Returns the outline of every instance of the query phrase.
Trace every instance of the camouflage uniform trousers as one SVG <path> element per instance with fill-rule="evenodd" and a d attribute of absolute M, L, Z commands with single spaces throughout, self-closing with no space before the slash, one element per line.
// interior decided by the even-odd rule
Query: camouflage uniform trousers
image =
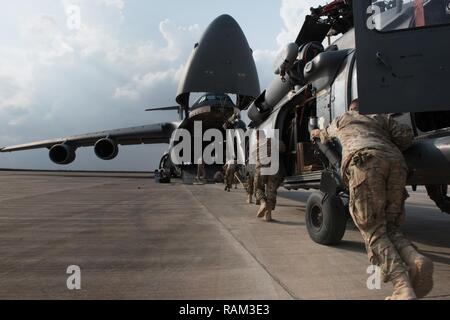
<path fill-rule="evenodd" d="M 255 191 L 256 201 L 266 201 L 267 205 L 271 210 L 275 210 L 277 198 L 277 191 L 283 181 L 282 175 L 278 174 L 266 176 L 261 175 L 261 166 L 257 164 L 255 171 L 254 185 Z"/>
<path fill-rule="evenodd" d="M 370 263 L 380 267 L 384 282 L 389 281 L 399 275 L 409 271 L 399 253 L 402 249 L 413 244 L 400 232 L 399 227 L 404 218 L 404 204 L 408 195 L 405 188 L 407 173 L 403 159 L 389 159 L 380 151 L 372 150 L 358 151 L 351 159 L 346 172 L 347 178 L 349 182 L 350 200 L 349 204 L 351 216 L 362 235 L 365 242 Z"/>
<path fill-rule="evenodd" d="M 206 175 L 205 168 L 203 164 L 198 164 L 197 167 L 197 175 L 196 177 L 198 180 L 203 179 L 207 176 Z"/>
<path fill-rule="evenodd" d="M 255 174 L 256 168 L 255 170 L 255 165 L 249 165 L 251 164 L 247 165 L 247 186 L 246 191 L 248 196 L 249 195 L 253 196 L 255 193 Z"/>
<path fill-rule="evenodd" d="M 234 181 L 234 177 L 236 166 L 232 164 L 228 164 L 226 169 L 225 176 L 225 183 L 227 188 L 231 189 Z"/>

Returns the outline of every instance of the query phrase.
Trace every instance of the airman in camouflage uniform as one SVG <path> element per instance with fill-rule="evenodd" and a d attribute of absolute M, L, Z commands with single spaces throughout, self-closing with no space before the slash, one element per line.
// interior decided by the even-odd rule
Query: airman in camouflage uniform
<path fill-rule="evenodd" d="M 255 165 L 251 164 L 247 164 L 246 166 L 247 176 L 247 186 L 246 190 L 247 194 L 247 203 L 251 204 L 253 199 L 252 200 L 254 193 L 255 195 L 255 189 L 254 184 L 255 178 L 255 174 L 256 168 L 255 170 Z"/>
<path fill-rule="evenodd" d="M 230 191 L 231 189 L 233 184 L 235 171 L 236 171 L 236 161 L 234 160 L 230 160 L 225 164 L 224 168 L 225 172 L 225 191 L 231 192 Z"/>
<path fill-rule="evenodd" d="M 417 252 L 413 244 L 400 232 L 399 227 L 404 218 L 404 203 L 408 196 L 405 188 L 407 176 L 407 166 L 401 150 L 407 149 L 412 144 L 413 134 L 410 128 L 395 121 L 391 116 L 383 115 L 359 115 L 359 105 L 356 99 L 351 106 L 350 111 L 335 119 L 326 129 L 321 131 L 317 130 L 312 131 L 312 137 L 320 137 L 321 141 L 325 142 L 332 138 L 337 138 L 340 142 L 343 150 L 341 171 L 344 179 L 349 189 L 350 199 L 349 206 L 351 215 L 365 242 L 370 262 L 381 267 L 384 282 L 391 281 L 394 286 L 394 293 L 386 299 L 410 299 L 421 298 L 431 291 L 433 284 L 432 276 L 433 270 L 432 261 Z"/>
<path fill-rule="evenodd" d="M 224 181 L 224 176 L 222 171 L 217 171 L 214 176 L 213 178 L 215 183 L 223 183 Z"/>
<path fill-rule="evenodd" d="M 261 170 L 264 166 L 261 161 L 261 159 L 264 155 L 261 154 L 262 147 L 261 143 L 267 142 L 267 157 L 271 158 L 271 138 L 265 139 L 260 135 L 264 135 L 263 131 L 257 131 L 257 143 L 255 173 L 254 184 L 256 201 L 261 203 L 257 215 L 258 218 L 264 218 L 264 220 L 268 222 L 272 221 L 271 212 L 275 210 L 277 198 L 277 191 L 283 180 L 283 176 L 281 168 L 281 164 L 277 174 L 271 175 L 262 175 Z M 280 141 L 280 147 L 282 144 Z"/>
<path fill-rule="evenodd" d="M 204 163 L 202 158 L 199 158 L 197 162 L 197 174 L 196 178 L 197 182 L 199 182 L 203 181 L 206 177 L 206 173 Z"/>
<path fill-rule="evenodd" d="M 259 171 L 258 172 L 258 176 L 255 176 L 255 189 L 256 201 L 260 202 L 261 205 L 258 211 L 257 216 L 259 218 L 264 218 L 264 220 L 269 222 L 272 221 L 271 213 L 275 210 L 277 199 L 277 191 L 281 184 L 283 180 L 283 176 L 279 174 L 269 175 L 261 175 L 260 171 L 261 167 L 255 170 Z"/>

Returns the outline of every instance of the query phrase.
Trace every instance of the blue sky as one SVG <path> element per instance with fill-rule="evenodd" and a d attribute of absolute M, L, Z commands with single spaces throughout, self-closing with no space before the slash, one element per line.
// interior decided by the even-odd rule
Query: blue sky
<path fill-rule="evenodd" d="M 239 1 L 173 0 L 158 1 L 128 0 L 25 0 L 3 1 L 0 16 L 0 135 L 0 146 L 81 133 L 166 121 L 176 120 L 176 113 L 144 113 L 145 107 L 173 105 L 179 77 L 188 56 L 204 30 L 211 21 L 220 14 L 228 13 L 238 21 L 254 51 L 262 88 L 266 87 L 272 76 L 272 63 L 278 49 L 289 41 L 293 41 L 309 7 L 324 2 L 316 0 Z M 167 145 L 121 147 L 118 157 L 112 161 L 101 161 L 94 156 L 92 148 L 82 148 L 77 151 L 77 161 L 63 169 L 114 170 L 150 170 L 156 167 L 162 152 L 167 149 Z M 0 154 L 0 167 L 47 169 L 61 169 L 50 162 L 46 149 L 8 154 Z M 66 9 L 73 5 L 81 9 L 80 29 L 68 29 Z"/>

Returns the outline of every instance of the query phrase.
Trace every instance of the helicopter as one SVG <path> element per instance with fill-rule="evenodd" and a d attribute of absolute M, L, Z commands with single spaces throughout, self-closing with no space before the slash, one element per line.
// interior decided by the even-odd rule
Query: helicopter
<path fill-rule="evenodd" d="M 387 1 L 365 0 L 337 0 L 322 6 L 311 8 L 296 39 L 282 50 L 274 66 L 275 77 L 270 84 L 253 102 L 248 109 L 248 116 L 252 121 L 249 126 L 260 130 L 277 129 L 286 149 L 280 156 L 280 163 L 287 173 L 282 186 L 289 190 L 315 190 L 308 198 L 305 216 L 307 229 L 310 237 L 314 242 L 325 245 L 337 245 L 343 237 L 349 217 L 348 208 L 348 188 L 344 185 L 340 170 L 341 152 L 338 140 L 325 144 L 310 139 L 310 132 L 314 129 L 324 129 L 335 118 L 345 113 L 353 100 L 359 99 L 361 114 L 390 114 L 398 121 L 411 127 L 415 136 L 413 144 L 404 154 L 409 168 L 408 184 L 415 192 L 418 186 L 425 186 L 429 196 L 441 211 L 450 213 L 450 198 L 447 193 L 450 180 L 450 99 L 448 95 L 448 80 L 450 76 L 450 45 L 441 41 L 450 38 L 450 0 L 401 0 Z"/>

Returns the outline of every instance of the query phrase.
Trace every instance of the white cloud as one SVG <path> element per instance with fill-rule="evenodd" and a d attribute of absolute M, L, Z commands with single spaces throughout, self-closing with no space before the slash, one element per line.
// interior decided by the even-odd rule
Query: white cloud
<path fill-rule="evenodd" d="M 123 10 L 125 6 L 125 4 L 124 0 L 99 0 L 100 3 L 105 5 L 108 6 L 114 7 L 120 10 Z"/>
<path fill-rule="evenodd" d="M 167 70 L 161 71 L 151 71 L 146 73 L 142 75 L 136 75 L 131 83 L 125 85 L 117 88 L 114 94 L 114 98 L 126 98 L 134 100 L 140 98 L 142 94 L 147 92 L 163 84 L 169 85 L 175 89 L 179 81 L 185 65 L 181 65 L 177 68 L 172 68 Z M 176 93 L 175 90 L 172 94 L 173 98 Z"/>
<path fill-rule="evenodd" d="M 150 40 L 128 43 L 114 34 L 110 28 L 110 24 L 105 24 L 96 18 L 103 13 L 98 8 L 99 4 L 113 11 L 122 11 L 126 3 L 122 0 L 62 0 L 63 8 L 74 4 L 82 7 L 82 17 L 80 29 L 72 32 L 67 30 L 67 26 L 50 15 L 42 14 L 30 18 L 23 29 L 23 34 L 26 38 L 29 46 L 27 50 L 14 48 L 1 48 L 0 59 L 9 63 L 0 65 L 0 108 L 23 108 L 29 105 L 35 91 L 35 69 L 44 70 L 46 66 L 76 65 L 91 60 L 115 76 L 119 83 L 110 93 L 110 97 L 124 99 L 137 102 L 151 90 L 163 84 L 175 89 L 183 69 L 183 64 L 191 51 L 194 43 L 199 39 L 201 32 L 199 25 L 181 26 L 168 19 L 160 22 L 159 29 L 163 45 L 159 45 Z M 254 57 L 258 67 L 262 84 L 266 86 L 273 76 L 273 62 L 279 49 L 285 44 L 294 40 L 303 22 L 304 15 L 308 13 L 310 6 L 322 3 L 322 0 L 305 1 L 289 0 L 282 0 L 280 11 L 283 27 L 277 38 L 280 48 L 254 50 Z"/>
<path fill-rule="evenodd" d="M 35 16 L 23 16 L 24 24 L 16 47 L 0 43 L 0 145 L 25 142 L 36 139 L 124 126 L 142 124 L 142 107 L 164 105 L 173 101 L 184 64 L 203 31 L 197 24 L 182 26 L 169 19 L 163 19 L 159 24 L 159 38 L 132 40 L 122 33 L 121 23 L 127 3 L 123 0 L 61 0 L 62 6 L 57 5 L 43 15 L 35 11 Z M 280 15 L 283 20 L 283 27 L 277 39 L 280 46 L 295 39 L 310 4 L 303 1 L 282 0 Z M 253 52 L 264 88 L 273 77 L 273 63 L 278 48 L 261 48 Z M 81 27 L 77 30 L 68 30 L 64 10 L 70 5 L 78 5 L 81 9 Z M 175 114 L 145 114 L 147 123 L 171 120 Z M 43 156 L 41 163 L 46 166 L 49 160 Z"/>
<path fill-rule="evenodd" d="M 278 51 L 274 50 L 262 49 L 264 50 L 258 49 L 253 51 L 253 55 L 258 72 L 258 74 L 262 90 L 268 86 L 274 75 L 274 62 Z"/>
<path fill-rule="evenodd" d="M 166 19 L 160 23 L 159 28 L 162 35 L 166 41 L 167 45 L 161 52 L 167 59 L 171 60 L 175 60 L 183 54 L 189 53 L 193 47 L 194 43 L 197 41 L 201 34 L 200 28 L 197 24 L 186 27 L 177 25 L 169 19 Z"/>
<path fill-rule="evenodd" d="M 136 43 L 128 43 L 111 33 L 105 25 L 100 23 L 94 18 L 89 19 L 84 15 L 79 29 L 71 32 L 67 28 L 65 24 L 58 25 L 57 20 L 50 15 L 42 14 L 28 19 L 21 32 L 28 45 L 27 49 L 10 49 L 14 52 L 5 57 L 5 47 L 0 61 L 10 61 L 10 63 L 0 65 L 0 107 L 22 107 L 30 103 L 32 99 L 34 83 L 33 70 L 37 68 L 79 64 L 84 60 L 94 58 L 97 63 L 122 79 L 122 84 L 113 89 L 110 95 L 115 98 L 124 98 L 137 101 L 142 93 L 162 83 L 176 84 L 182 71 L 182 67 L 194 44 L 202 32 L 197 24 L 189 26 L 181 26 L 168 19 L 161 21 L 159 25 L 159 30 L 164 43 L 161 47 L 150 40 Z M 77 0 L 73 1 L 63 0 L 64 7 L 74 4 L 82 6 L 84 11 L 95 12 L 85 0 Z M 120 10 L 124 7 L 124 1 L 104 0 L 99 0 L 96 2 Z"/>
<path fill-rule="evenodd" d="M 117 51 L 113 58 L 115 62 L 134 72 L 131 78 L 132 80 L 116 89 L 114 94 L 114 98 L 128 98 L 134 100 L 138 99 L 141 95 L 161 83 L 167 83 L 176 86 L 181 76 L 184 67 L 184 63 L 191 51 L 195 42 L 197 41 L 201 33 L 200 26 L 194 25 L 185 27 L 178 25 L 168 19 L 166 19 L 160 23 L 159 28 L 162 37 L 165 41 L 165 46 L 161 47 L 155 46 L 151 41 L 137 46 Z M 173 97 L 176 93 L 177 92 L 173 92 Z"/>
<path fill-rule="evenodd" d="M 0 69 L 0 110 L 5 108 L 14 109 L 24 109 L 28 107 L 32 99 L 34 90 L 33 75 L 33 64 L 30 63 L 28 54 L 23 50 L 15 48 L 4 48 L 0 47 Z"/>
<path fill-rule="evenodd" d="M 129 86 L 118 87 L 114 93 L 113 97 L 117 99 L 121 98 L 125 98 L 131 100 L 137 100 L 139 97 L 139 93 L 136 89 L 131 86 L 127 85 Z"/>
<path fill-rule="evenodd" d="M 163 46 L 159 46 L 151 41 L 147 41 L 135 44 L 125 45 L 121 43 L 112 44 L 108 50 L 107 56 L 111 63 L 115 64 L 123 70 L 134 71 L 133 76 L 141 75 L 154 70 L 161 71 L 173 68 L 178 68 L 180 64 L 184 62 L 196 42 L 201 35 L 201 31 L 199 25 L 186 26 L 188 27 L 180 26 L 168 19 L 166 19 L 159 23 L 159 30 L 162 38 L 165 42 Z"/>
<path fill-rule="evenodd" d="M 62 3 L 65 8 L 69 7 L 67 6 L 75 5 L 88 8 L 90 4 L 94 3 L 95 4 L 109 8 L 117 10 L 120 12 L 121 11 L 125 8 L 125 1 L 123 0 L 93 0 L 95 1 L 89 0 L 61 0 Z"/>
<path fill-rule="evenodd" d="M 263 61 L 267 59 L 275 59 L 276 55 L 276 51 L 267 49 L 263 50 L 258 49 L 253 52 L 253 56 L 256 62 Z"/>
<path fill-rule="evenodd" d="M 260 81 L 263 89 L 267 86 L 274 77 L 274 63 L 278 55 L 287 44 L 295 41 L 304 21 L 305 16 L 310 13 L 310 8 L 325 4 L 323 0 L 281 0 L 280 14 L 283 24 L 283 26 L 276 38 L 278 46 L 276 49 L 259 49 L 255 50 L 253 55 L 258 69 Z"/>
<path fill-rule="evenodd" d="M 163 19 L 159 24 L 159 37 L 135 40 L 123 35 L 120 25 L 125 1 L 85 0 L 61 0 L 62 6 L 49 6 L 47 12 L 23 11 L 18 19 L 15 30 L 10 31 L 15 41 L 0 43 L 0 146 L 10 145 L 71 134 L 172 120 L 176 118 L 176 113 L 147 114 L 142 109 L 147 106 L 172 104 L 176 93 L 177 84 L 182 72 L 184 63 L 201 34 L 202 30 L 197 24 L 182 26 L 169 19 Z M 97 162 L 91 151 L 87 153 L 80 150 L 78 161 L 68 168 L 105 168 L 109 165 L 120 167 L 120 160 L 124 169 L 150 168 L 159 158 L 159 151 L 146 155 L 144 164 L 134 166 L 130 158 L 141 153 L 135 150 L 128 157 L 123 155 L 115 162 Z M 31 167 L 57 168 L 49 162 L 44 150 L 28 153 L 1 154 L 0 166 L 19 167 L 26 159 L 33 158 Z M 65 8 L 70 5 L 78 5 L 81 9 L 81 24 L 78 30 L 68 30 Z M 159 150 L 158 145 L 148 150 Z"/>
<path fill-rule="evenodd" d="M 107 31 L 100 27 L 86 24 L 82 24 L 79 30 L 67 37 L 67 41 L 75 48 L 77 49 L 81 57 L 88 57 L 95 54 L 101 54 L 106 57 L 110 60 L 114 60 L 114 56 L 120 49 L 120 45 L 119 41 L 108 33 Z"/>
<path fill-rule="evenodd" d="M 123 9 L 122 1 L 111 1 L 63 0 L 63 6 L 59 8 L 61 16 L 56 13 L 36 13 L 21 16 L 15 32 L 17 41 L 7 45 L 0 42 L 0 146 L 9 145 L 58 136 L 142 124 L 142 109 L 150 105 L 163 105 L 173 102 L 178 82 L 186 59 L 202 31 L 198 25 L 181 26 L 166 18 L 159 23 L 160 39 L 136 40 L 132 41 L 120 35 L 120 30 L 115 28 L 117 24 L 117 12 Z M 77 30 L 68 30 L 65 18 L 65 7 L 72 4 L 81 6 L 81 27 Z M 147 123 L 172 120 L 176 115 L 168 113 L 159 115 L 145 114 Z M 29 154 L 19 153 L 10 155 L 10 159 L 25 159 Z M 46 157 L 38 157 L 41 166 L 51 165 Z M 5 154 L 0 159 L 0 166 L 4 165 Z M 83 167 L 78 161 L 74 167 Z M 107 9 L 111 14 L 104 14 Z"/>
<path fill-rule="evenodd" d="M 282 0 L 280 11 L 280 15 L 283 21 L 284 26 L 281 31 L 277 37 L 277 42 L 279 46 L 283 46 L 291 42 L 295 41 L 296 38 L 304 21 L 304 17 L 310 13 L 310 8 L 325 4 L 323 0 L 309 0 L 305 1 L 293 0 Z"/>
<path fill-rule="evenodd" d="M 47 64 L 48 65 L 63 62 L 60 58 L 66 58 L 66 55 L 73 53 L 74 49 L 57 24 L 54 18 L 48 15 L 41 15 L 35 16 L 26 23 L 22 31 L 22 34 L 27 40 L 29 48 L 30 58 L 33 63 Z"/>

